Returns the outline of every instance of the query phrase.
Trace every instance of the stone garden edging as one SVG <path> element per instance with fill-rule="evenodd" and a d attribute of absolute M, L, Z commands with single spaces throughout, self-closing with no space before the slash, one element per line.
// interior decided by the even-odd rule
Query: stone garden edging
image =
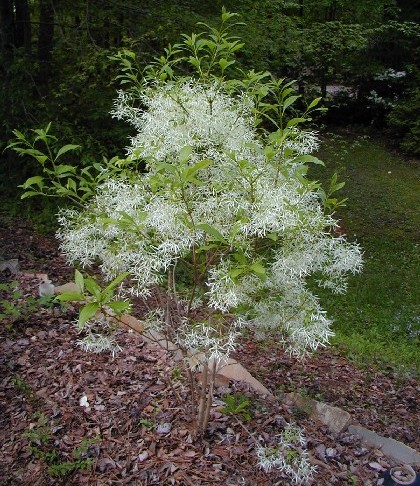
<path fill-rule="evenodd" d="M 308 413 L 311 417 L 320 421 L 327 426 L 331 433 L 338 434 L 346 431 L 359 437 L 363 443 L 369 446 L 382 451 L 384 455 L 399 463 L 413 466 L 420 467 L 420 453 L 414 449 L 394 439 L 382 436 L 358 424 L 353 422 L 351 415 L 346 411 L 340 408 L 323 403 L 301 395 L 297 393 L 284 394 L 283 401 L 287 404 L 292 405 L 304 412 Z"/>

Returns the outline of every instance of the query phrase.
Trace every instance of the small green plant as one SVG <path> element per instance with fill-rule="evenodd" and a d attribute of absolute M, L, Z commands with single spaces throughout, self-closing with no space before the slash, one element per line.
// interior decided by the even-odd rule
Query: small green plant
<path fill-rule="evenodd" d="M 20 393 L 27 401 L 30 404 L 35 408 L 39 406 L 41 399 L 39 398 L 26 380 L 18 375 L 16 375 L 11 378 L 11 381 L 16 391 Z"/>
<path fill-rule="evenodd" d="M 358 482 L 358 478 L 350 472 L 349 471 L 347 478 L 349 486 L 357 486 Z"/>
<path fill-rule="evenodd" d="M 139 426 L 143 426 L 148 430 L 153 430 L 155 427 L 155 423 L 149 419 L 147 418 L 143 418 L 143 417 L 138 420 L 138 424 Z"/>
<path fill-rule="evenodd" d="M 98 442 L 98 437 L 91 439 L 83 438 L 81 443 L 79 447 L 75 448 L 72 452 L 72 460 L 62 462 L 58 461 L 54 463 L 49 466 L 48 471 L 49 475 L 53 477 L 61 477 L 66 476 L 71 473 L 75 471 L 87 469 L 91 467 L 93 463 L 93 459 L 88 457 L 87 456 L 89 448 L 94 444 Z"/>
<path fill-rule="evenodd" d="M 48 474 L 52 477 L 64 477 L 75 471 L 89 468 L 94 461 L 86 455 L 90 446 L 98 441 L 98 438 L 88 439 L 84 438 L 79 446 L 72 451 L 71 460 L 63 460 L 59 452 L 55 447 L 53 440 L 53 434 L 50 427 L 48 418 L 43 412 L 36 412 L 33 417 L 36 421 L 32 428 L 26 429 L 22 436 L 30 441 L 29 448 L 34 457 L 42 461 L 47 467 Z"/>
<path fill-rule="evenodd" d="M 17 391 L 26 396 L 28 396 L 32 393 L 33 393 L 29 385 L 26 380 L 17 375 L 13 376 L 11 380 L 13 384 Z"/>
<path fill-rule="evenodd" d="M 37 412 L 33 415 L 33 419 L 37 421 L 32 427 L 25 430 L 22 436 L 30 441 L 29 448 L 34 455 L 38 458 L 43 457 L 47 453 L 46 449 L 50 442 L 51 438 L 51 430 L 48 423 L 48 418 L 43 412 Z M 50 453 L 47 457 L 51 457 Z"/>
<path fill-rule="evenodd" d="M 0 304 L 2 306 L 2 310 L 0 312 L 0 320 L 4 322 L 6 328 L 10 329 L 13 327 L 13 323 L 21 316 L 21 312 L 17 306 L 11 302 L 7 300 L 2 300 Z"/>
<path fill-rule="evenodd" d="M 6 283 L 1 283 L 0 286 L 0 291 L 13 292 L 12 297 L 16 299 L 21 297 L 22 295 L 20 291 L 18 289 L 18 281 L 14 280 L 13 281 Z"/>
<path fill-rule="evenodd" d="M 177 381 L 181 381 L 183 378 L 182 369 L 179 367 L 174 367 L 173 371 L 172 369 L 172 374 L 171 376 L 172 380 Z"/>
<path fill-rule="evenodd" d="M 118 288 L 122 281 L 127 277 L 128 273 L 124 273 L 115 278 L 103 289 L 93 277 L 84 277 L 77 269 L 75 272 L 75 282 L 77 287 L 77 291 L 64 292 L 57 297 L 57 300 L 62 303 L 73 301 L 86 302 L 80 309 L 78 324 L 79 330 L 84 330 L 86 336 L 77 343 L 86 351 L 100 352 L 106 349 L 110 350 L 114 353 L 120 349 L 113 336 L 115 330 L 118 326 L 118 322 L 119 316 L 129 311 L 130 307 L 130 303 L 122 300 L 117 301 L 115 295 Z"/>
<path fill-rule="evenodd" d="M 248 398 L 242 393 L 238 393 L 236 394 L 229 394 L 225 396 L 223 400 L 225 404 L 224 407 L 220 409 L 220 412 L 229 415 L 233 415 L 240 418 L 244 420 L 250 420 L 251 418 L 250 410 L 249 409 L 251 404 Z"/>
<path fill-rule="evenodd" d="M 57 302 L 53 296 L 45 296 L 37 298 L 32 296 L 24 296 L 23 292 L 19 289 L 19 282 L 15 280 L 10 282 L 0 284 L 0 291 L 7 298 L 0 300 L 0 320 L 5 326 L 9 330 L 13 329 L 14 324 L 20 321 L 27 322 L 31 316 L 42 308 L 51 310 L 57 306 Z M 63 309 L 64 305 L 61 305 L 61 309 Z"/>
<path fill-rule="evenodd" d="M 14 281 L 0 284 L 0 291 L 5 292 L 8 298 L 0 301 L 0 320 L 5 324 L 6 328 L 10 329 L 15 321 L 21 317 L 21 311 L 18 306 L 16 306 L 12 300 L 16 300 L 22 298 L 22 293 L 18 289 L 18 283 L 15 279 Z"/>
<path fill-rule="evenodd" d="M 320 196 L 324 206 L 325 211 L 332 213 L 339 208 L 344 206 L 348 198 L 339 199 L 331 196 L 344 187 L 345 183 L 343 182 L 338 182 L 338 177 L 337 173 L 334 173 L 329 182 L 328 190 L 320 189 Z"/>
<path fill-rule="evenodd" d="M 306 438 L 304 437 L 302 429 L 293 424 L 288 424 L 279 437 L 276 445 L 264 446 L 257 443 L 256 451 L 258 459 L 258 464 L 264 471 L 269 472 L 273 469 L 277 469 L 284 473 L 291 479 L 293 484 L 306 484 L 312 477 L 317 468 L 310 464 L 309 455 L 306 448 Z"/>

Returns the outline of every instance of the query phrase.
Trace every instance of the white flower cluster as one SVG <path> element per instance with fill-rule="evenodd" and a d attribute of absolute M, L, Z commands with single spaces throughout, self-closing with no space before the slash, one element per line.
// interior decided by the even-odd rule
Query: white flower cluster
<path fill-rule="evenodd" d="M 186 325 L 182 326 L 179 331 L 177 337 L 178 344 L 185 348 L 193 351 L 195 356 L 202 353 L 204 360 L 207 362 L 215 361 L 217 366 L 226 361 L 231 352 L 235 350 L 237 339 L 240 334 L 239 330 L 242 325 L 239 319 L 229 325 L 227 329 L 219 329 L 206 322 L 196 323 L 192 326 Z M 193 359 L 192 363 L 195 363 Z"/>
<path fill-rule="evenodd" d="M 394 105 L 394 103 L 388 99 L 386 99 L 380 96 L 375 90 L 371 90 L 368 97 L 366 95 L 366 99 L 377 105 L 384 106 L 382 107 L 388 108 L 392 108 Z"/>
<path fill-rule="evenodd" d="M 207 86 L 191 81 L 185 83 L 180 86 L 168 84 L 158 89 L 152 85 L 143 93 L 141 100 L 146 108 L 142 110 L 133 110 L 130 106 L 130 101 L 125 93 L 120 91 L 113 113 L 115 117 L 129 121 L 136 129 L 138 134 L 131 139 L 131 146 L 128 150 L 129 153 L 140 152 L 143 158 L 161 161 L 176 158 L 185 145 L 193 147 L 203 155 L 220 147 L 224 150 L 241 151 L 247 143 L 255 142 L 251 113 L 252 105 L 251 101 L 245 97 L 233 98 L 224 94 L 215 85 Z"/>
<path fill-rule="evenodd" d="M 319 148 L 319 140 L 316 132 L 310 131 L 304 131 L 297 129 L 299 128 L 294 127 L 290 132 L 289 138 L 286 141 L 284 147 L 291 150 L 298 155 L 311 154 Z"/>
<path fill-rule="evenodd" d="M 125 270 L 131 274 L 133 284 L 127 292 L 147 297 L 155 285 L 166 285 L 168 268 L 174 268 L 176 277 L 177 262 L 186 261 L 191 266 L 193 248 L 195 257 L 208 251 L 208 267 L 199 271 L 204 282 L 193 286 L 192 302 L 199 302 L 216 312 L 240 315 L 258 333 L 274 333 L 289 343 L 291 351 L 298 355 L 327 342 L 331 334 L 330 323 L 315 297 L 306 286 L 306 279 L 311 276 L 322 286 L 342 293 L 346 288 L 346 274 L 360 271 L 362 263 L 360 247 L 333 236 L 332 230 L 337 223 L 332 217 L 324 214 L 317 191 L 303 180 L 296 157 L 310 153 L 318 147 L 317 134 L 292 128 L 272 158 L 265 155 L 264 147 L 267 142 L 254 128 L 253 101 L 245 95 L 227 95 L 221 86 L 190 81 L 159 86 L 150 84 L 140 96 L 145 109 L 133 108 L 131 98 L 121 91 L 113 115 L 130 121 L 137 130 L 128 153 L 146 161 L 149 172 L 139 175 L 136 183 L 110 179 L 104 184 L 84 211 L 66 210 L 59 215 L 61 248 L 71 262 L 79 261 L 85 266 L 99 261 L 106 277 L 111 279 Z M 185 346 L 206 351 L 206 356 L 219 360 L 227 356 L 234 346 L 238 328 L 227 329 L 222 338 L 217 329 L 205 322 L 187 330 L 181 325 L 178 339 Z"/>
<path fill-rule="evenodd" d="M 117 342 L 113 332 L 112 325 L 108 319 L 96 317 L 89 320 L 85 325 L 82 331 L 85 335 L 82 339 L 77 340 L 76 344 L 85 351 L 96 353 L 107 351 L 111 352 L 113 358 L 122 349 Z"/>
<path fill-rule="evenodd" d="M 309 456 L 306 447 L 306 441 L 301 429 L 293 424 L 289 424 L 280 436 L 277 447 L 268 447 L 257 445 L 256 451 L 258 460 L 258 464 L 265 472 L 269 472 L 273 469 L 278 469 L 289 477 L 293 484 L 305 484 L 311 479 L 317 468 L 309 463 Z"/>
<path fill-rule="evenodd" d="M 392 68 L 388 68 L 388 69 L 381 73 L 377 73 L 372 77 L 376 80 L 385 81 L 389 80 L 400 79 L 406 76 L 408 74 L 404 71 L 396 71 Z"/>
<path fill-rule="evenodd" d="M 89 333 L 82 339 L 77 341 L 76 344 L 84 350 L 88 352 L 99 353 L 106 351 L 110 351 L 113 357 L 122 349 L 115 340 L 113 336 L 107 336 L 103 334 L 99 333 Z"/>
<path fill-rule="evenodd" d="M 180 206 L 157 196 L 146 197 L 146 193 L 141 185 L 109 180 L 100 190 L 86 210 L 80 213 L 73 210 L 64 210 L 59 216 L 60 229 L 57 234 L 61 242 L 61 248 L 70 262 L 78 261 L 85 267 L 97 261 L 101 261 L 101 268 L 105 276 L 110 279 L 123 272 L 129 271 L 138 285 L 131 290 L 133 294 L 147 296 L 151 286 L 160 283 L 162 271 L 166 270 L 176 256 L 181 255 L 188 250 L 194 241 L 194 236 L 182 220 L 183 213 Z"/>

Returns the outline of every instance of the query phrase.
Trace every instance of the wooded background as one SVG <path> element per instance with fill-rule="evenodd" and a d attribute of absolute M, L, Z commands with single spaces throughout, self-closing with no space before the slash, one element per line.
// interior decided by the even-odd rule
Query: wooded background
<path fill-rule="evenodd" d="M 17 163 L 10 151 L 2 152 L 15 129 L 25 131 L 52 122 L 53 130 L 62 143 L 74 143 L 84 145 L 81 157 L 91 160 L 123 153 L 129 128 L 109 116 L 115 96 L 117 67 L 108 57 L 124 47 L 134 50 L 141 65 L 159 55 L 167 44 L 179 41 L 181 34 L 200 31 L 197 21 L 217 25 L 222 6 L 240 14 L 239 20 L 247 25 L 237 26 L 237 35 L 243 39 L 245 46 L 238 56 L 242 69 L 269 70 L 276 76 L 296 80 L 299 91 L 307 97 L 322 96 L 329 110 L 321 122 L 336 125 L 357 124 L 372 125 L 387 132 L 388 139 L 405 152 L 418 155 L 420 151 L 420 41 L 420 6 L 418 0 L 238 0 L 136 0 L 2 0 L 0 8 L 0 117 L 1 121 L 0 146 L 2 153 L 1 172 L 22 181 L 31 170 L 22 160 Z M 329 93 L 328 86 L 343 86 L 348 88 L 332 98 Z M 3 182 L 4 190 L 11 184 Z"/>

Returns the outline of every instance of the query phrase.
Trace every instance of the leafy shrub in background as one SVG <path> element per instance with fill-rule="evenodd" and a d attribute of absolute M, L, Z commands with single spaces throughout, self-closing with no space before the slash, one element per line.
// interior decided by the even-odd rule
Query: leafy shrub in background
<path fill-rule="evenodd" d="M 404 152 L 415 155 L 420 155 L 420 89 L 414 88 L 407 93 L 403 99 L 397 102 L 387 117 L 388 124 L 390 128 L 390 132 L 400 143 L 400 147 Z"/>

